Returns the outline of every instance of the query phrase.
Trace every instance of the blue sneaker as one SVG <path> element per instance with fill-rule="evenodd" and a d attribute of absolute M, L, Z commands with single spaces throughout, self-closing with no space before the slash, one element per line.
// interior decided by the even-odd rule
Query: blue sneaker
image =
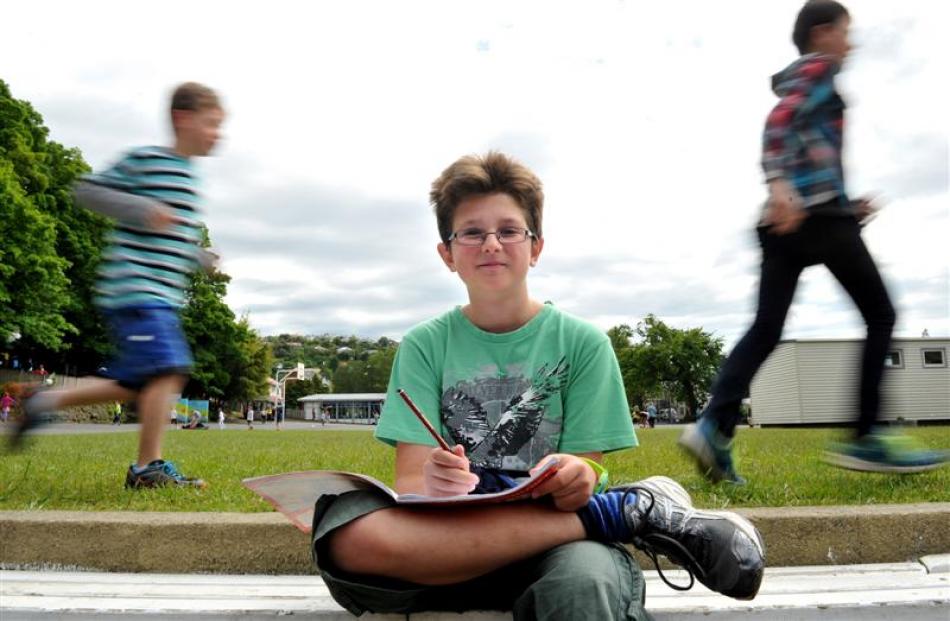
<path fill-rule="evenodd" d="M 707 417 L 703 417 L 700 422 L 688 425 L 679 438 L 678 443 L 683 448 L 696 460 L 701 474 L 714 483 L 723 481 L 737 485 L 744 485 L 747 481 L 736 473 L 732 456 L 732 441 L 719 433 L 713 421 Z"/>
<path fill-rule="evenodd" d="M 204 488 L 208 485 L 201 479 L 187 477 L 180 473 L 172 462 L 158 459 L 151 462 L 140 470 L 133 464 L 128 468 L 125 484 L 126 488 L 136 489 L 146 487 L 158 487 L 171 486 Z"/>
<path fill-rule="evenodd" d="M 903 434 L 875 432 L 852 441 L 835 443 L 831 445 L 824 455 L 824 461 L 836 466 L 857 471 L 888 473 L 918 473 L 938 468 L 948 462 L 948 455 L 943 452 L 933 451 L 920 448 L 913 439 Z"/>

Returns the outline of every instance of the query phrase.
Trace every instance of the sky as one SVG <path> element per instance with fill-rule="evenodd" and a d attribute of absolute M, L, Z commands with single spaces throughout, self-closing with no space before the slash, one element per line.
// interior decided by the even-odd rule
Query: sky
<path fill-rule="evenodd" d="M 789 38 L 800 1 L 476 1 L 164 2 L 147 10 L 137 3 L 32 1 L 6 5 L 0 49 L 0 78 L 41 113 L 55 141 L 79 148 L 96 170 L 108 166 L 130 146 L 170 143 L 166 100 L 177 82 L 201 81 L 221 92 L 228 116 L 216 156 L 199 161 L 206 201 L 205 219 L 230 281 L 227 303 L 262 333 L 342 334 L 399 339 L 412 325 L 467 301 L 464 287 L 436 255 L 438 235 L 428 196 L 430 184 L 457 156 L 499 149 L 519 159 L 540 175 L 545 187 L 544 252 L 529 277 L 529 293 L 606 328 L 654 314 L 676 328 L 700 327 L 734 345 L 753 319 L 760 255 L 753 229 L 765 192 L 759 165 L 761 129 L 775 100 L 769 78 L 798 56 Z M 849 105 L 845 161 L 851 195 L 875 194 L 884 208 L 863 234 L 898 308 L 897 336 L 950 335 L 950 194 L 948 183 L 948 4 L 921 0 L 896 3 L 858 0 L 849 3 L 855 49 L 837 83 Z M 783 338 L 858 338 L 865 330 L 853 304 L 822 266 L 804 272 Z"/>

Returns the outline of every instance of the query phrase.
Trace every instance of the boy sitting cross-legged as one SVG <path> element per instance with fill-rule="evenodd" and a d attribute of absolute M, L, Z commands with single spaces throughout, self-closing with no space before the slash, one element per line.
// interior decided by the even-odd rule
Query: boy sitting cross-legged
<path fill-rule="evenodd" d="M 485 609 L 512 610 L 516 619 L 646 619 L 643 573 L 622 543 L 632 543 L 652 554 L 662 552 L 687 568 L 712 589 L 737 598 L 754 598 L 762 577 L 765 554 L 761 537 L 751 524 L 734 513 L 695 511 L 685 490 L 667 477 L 653 477 L 627 487 L 607 489 L 607 473 L 600 464 L 604 453 L 637 445 L 619 369 L 607 336 L 589 324 L 529 296 L 526 277 L 543 250 L 541 182 L 529 169 L 498 152 L 458 159 L 433 183 L 431 194 L 441 239 L 437 252 L 448 269 L 457 273 L 468 290 L 468 303 L 413 328 L 400 344 L 376 437 L 396 447 L 396 491 L 439 496 L 498 491 L 557 455 L 559 472 L 535 491 L 536 501 L 478 507 L 430 509 L 395 506 L 387 495 L 363 491 L 321 496 L 316 505 L 313 534 L 314 559 L 334 598 L 353 613 Z M 404 388 L 454 447 L 451 452 L 439 448 L 396 393 Z"/>

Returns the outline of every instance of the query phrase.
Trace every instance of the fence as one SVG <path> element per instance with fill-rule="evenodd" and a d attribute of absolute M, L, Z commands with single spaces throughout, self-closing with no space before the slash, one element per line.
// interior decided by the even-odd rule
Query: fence
<path fill-rule="evenodd" d="M 80 387 L 94 382 L 101 378 L 93 376 L 76 377 L 51 373 L 45 377 L 46 384 L 52 388 L 71 388 Z M 9 383 L 39 383 L 43 381 L 43 376 L 22 370 L 0 369 L 0 386 Z"/>

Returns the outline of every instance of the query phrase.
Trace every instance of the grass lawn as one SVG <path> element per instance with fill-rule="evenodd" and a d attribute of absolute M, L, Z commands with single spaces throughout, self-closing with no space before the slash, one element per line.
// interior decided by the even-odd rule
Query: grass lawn
<path fill-rule="evenodd" d="M 56 435 L 33 437 L 25 453 L 0 455 L 0 510 L 42 509 L 164 511 L 221 511 L 248 512 L 271 511 L 270 506 L 240 485 L 242 478 L 308 469 L 334 469 L 364 472 L 391 484 L 394 450 L 372 438 L 370 431 L 312 431 L 252 432 L 236 430 L 191 432 L 171 431 L 165 435 L 165 452 L 187 475 L 200 476 L 211 484 L 204 490 L 167 489 L 130 491 L 123 489 L 125 470 L 137 449 L 137 433 Z M 677 429 L 638 430 L 640 448 L 606 456 L 613 484 L 630 482 L 658 473 L 678 479 L 693 496 L 695 504 L 702 507 L 767 506 L 931 502 L 950 502 L 950 467 L 918 475 L 887 475 L 854 473 L 825 466 L 818 459 L 826 443 L 843 432 L 830 429 L 741 429 L 736 445 L 739 471 L 751 481 L 746 487 L 711 486 L 703 481 L 676 447 Z M 909 433 L 930 448 L 950 448 L 950 426 L 912 428 Z"/>

